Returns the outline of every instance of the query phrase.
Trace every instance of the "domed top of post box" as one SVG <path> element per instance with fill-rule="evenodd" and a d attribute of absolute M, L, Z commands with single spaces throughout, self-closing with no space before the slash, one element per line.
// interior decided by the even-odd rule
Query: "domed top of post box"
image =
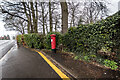
<path fill-rule="evenodd" d="M 54 37 L 56 36 L 56 34 L 52 34 L 49 36 Z"/>

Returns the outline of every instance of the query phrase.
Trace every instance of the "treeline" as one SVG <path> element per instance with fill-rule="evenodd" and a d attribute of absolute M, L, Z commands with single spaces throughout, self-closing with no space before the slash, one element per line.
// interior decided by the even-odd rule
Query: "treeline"
<path fill-rule="evenodd" d="M 62 2 L 61 0 L 58 0 L 55 2 L 51 0 L 48 2 L 41 2 L 38 0 L 36 2 L 31 0 L 30 2 L 17 2 L 13 1 L 13 2 L 6 1 L 2 1 L 1 5 L 0 7 L 3 15 L 4 20 L 2 20 L 6 23 L 5 26 L 6 29 L 15 30 L 16 30 L 22 33 L 22 34 L 27 33 L 36 33 L 40 32 L 45 35 L 46 34 L 49 32 L 53 32 L 53 31 L 65 33 L 69 27 L 81 25 L 79 24 L 85 24 L 94 23 L 99 20 L 104 18 L 108 14 L 107 3 L 106 4 L 104 0 L 103 2 L 97 1 L 84 1 L 83 3 L 77 2 L 65 2 L 67 1 Z"/>

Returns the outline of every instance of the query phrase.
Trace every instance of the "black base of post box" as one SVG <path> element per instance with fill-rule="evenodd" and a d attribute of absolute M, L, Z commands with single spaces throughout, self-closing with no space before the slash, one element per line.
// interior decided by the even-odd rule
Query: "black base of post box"
<path fill-rule="evenodd" d="M 56 53 L 56 49 L 52 49 L 52 52 L 55 53 Z"/>

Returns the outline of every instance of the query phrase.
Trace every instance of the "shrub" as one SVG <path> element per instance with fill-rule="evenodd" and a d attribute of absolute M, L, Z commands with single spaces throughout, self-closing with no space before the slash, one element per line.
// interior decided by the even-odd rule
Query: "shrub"
<path fill-rule="evenodd" d="M 96 55 L 87 55 L 83 56 L 81 55 L 77 55 L 73 58 L 76 60 L 79 59 L 87 61 L 96 61 L 97 57 Z"/>
<path fill-rule="evenodd" d="M 25 43 L 28 47 L 41 49 L 44 48 L 44 42 L 43 44 L 44 40 L 44 36 L 42 35 L 40 35 L 36 33 L 31 33 L 33 34 L 26 34 L 22 35 L 24 36 L 24 39 Z M 21 35 L 19 35 L 19 39 L 18 39 L 21 44 Z"/>
<path fill-rule="evenodd" d="M 44 43 L 45 41 L 44 45 L 46 49 L 51 49 L 51 39 L 50 35 L 52 34 L 56 34 L 56 47 L 60 44 L 62 44 L 62 34 L 58 32 L 49 32 L 45 37 Z"/>
<path fill-rule="evenodd" d="M 18 43 L 22 44 L 21 43 L 21 35 L 18 35 L 17 37 Z"/>
<path fill-rule="evenodd" d="M 89 56 L 84 56 L 84 60 L 87 61 L 91 60 L 90 59 Z"/>
<path fill-rule="evenodd" d="M 117 69 L 118 68 L 117 63 L 112 60 L 110 60 L 106 59 L 105 61 L 104 59 L 104 65 L 112 69 L 113 70 Z"/>
<path fill-rule="evenodd" d="M 64 35 L 63 42 L 63 43 L 67 50 L 71 51 L 77 54 L 82 54 L 84 56 L 94 54 L 96 55 L 97 51 L 102 49 L 104 48 L 108 50 L 106 51 L 111 51 L 113 52 L 114 47 L 117 48 L 119 48 L 120 46 L 120 32 L 119 34 L 120 30 L 120 24 L 119 19 L 120 21 L 120 16 L 119 14 L 120 12 L 119 12 L 114 15 L 109 17 L 104 20 L 98 21 L 97 23 L 93 24 L 81 25 L 78 27 L 73 27 L 69 28 L 68 32 Z"/>
<path fill-rule="evenodd" d="M 79 58 L 79 56 L 75 56 L 74 59 L 74 60 L 78 60 Z"/>

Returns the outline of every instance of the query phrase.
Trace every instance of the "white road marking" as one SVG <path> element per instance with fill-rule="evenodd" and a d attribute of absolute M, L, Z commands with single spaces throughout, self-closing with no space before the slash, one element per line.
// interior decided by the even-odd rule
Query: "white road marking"
<path fill-rule="evenodd" d="M 5 56 L 11 52 L 13 50 L 14 46 L 3 56 L 0 60 L 0 62 L 4 60 L 6 60 L 5 57 Z"/>

